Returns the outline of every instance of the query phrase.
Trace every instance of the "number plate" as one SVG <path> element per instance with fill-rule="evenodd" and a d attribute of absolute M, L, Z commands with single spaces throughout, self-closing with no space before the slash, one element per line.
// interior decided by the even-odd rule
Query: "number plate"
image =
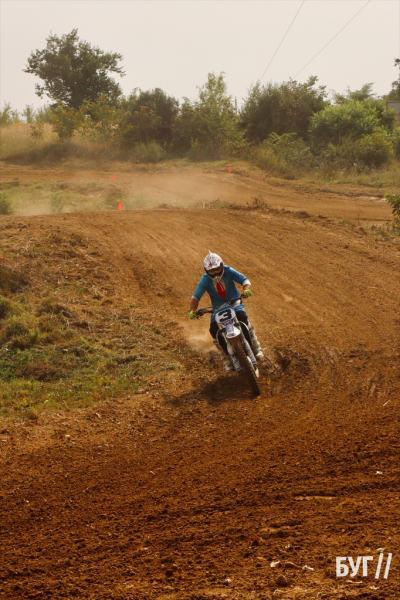
<path fill-rule="evenodd" d="M 227 321 L 232 320 L 235 318 L 235 312 L 233 309 L 229 308 L 225 308 L 217 313 L 215 317 L 216 322 L 222 324 Z"/>

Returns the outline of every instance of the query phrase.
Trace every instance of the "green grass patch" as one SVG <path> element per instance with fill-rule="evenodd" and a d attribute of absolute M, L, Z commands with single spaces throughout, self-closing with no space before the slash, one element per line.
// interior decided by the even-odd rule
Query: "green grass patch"
<path fill-rule="evenodd" d="M 179 364 L 168 362 L 163 355 L 164 341 L 161 335 L 161 329 L 142 319 L 139 324 L 129 320 L 127 310 L 122 310 L 117 316 L 111 340 L 103 332 L 81 334 L 79 323 L 66 325 L 73 316 L 64 305 L 46 299 L 33 314 L 20 316 L 12 315 L 2 319 L 0 333 L 0 417 L 19 416 L 29 409 L 37 413 L 45 408 L 69 410 L 86 407 L 98 402 L 134 393 L 141 388 L 147 377 L 157 372 L 178 369 Z M 154 361 L 153 352 L 158 356 Z"/>
<path fill-rule="evenodd" d="M 182 345 L 171 350 L 169 335 L 172 325 L 164 323 L 162 318 L 154 320 L 154 309 L 150 312 L 133 298 L 126 304 L 118 301 L 117 286 L 109 276 L 108 257 L 102 255 L 96 240 L 88 240 L 78 232 L 49 227 L 36 229 L 33 234 L 32 228 L 9 234 L 3 246 L 3 262 L 0 271 L 0 418 L 20 418 L 30 414 L 36 416 L 43 410 L 69 410 L 86 407 L 102 401 L 133 394 L 145 387 L 148 378 L 182 368 L 178 362 L 190 352 Z M 11 263 L 15 265 L 22 247 L 24 272 L 5 264 L 8 257 L 12 257 Z M 96 272 L 95 284 L 91 279 Z M 33 236 L 35 243 L 28 244 Z"/>
<path fill-rule="evenodd" d="M 97 402 L 121 396 L 128 393 L 135 393 L 140 386 L 139 382 L 132 379 L 138 376 L 145 376 L 149 370 L 146 360 L 139 359 L 134 355 L 124 356 L 125 362 L 121 362 L 118 350 L 92 344 L 83 337 L 59 346 L 45 346 L 39 343 L 23 350 L 16 347 L 2 352 L 0 356 L 0 413 L 3 417 L 23 414 L 28 408 L 39 412 L 45 408 L 70 410 L 90 406 Z"/>

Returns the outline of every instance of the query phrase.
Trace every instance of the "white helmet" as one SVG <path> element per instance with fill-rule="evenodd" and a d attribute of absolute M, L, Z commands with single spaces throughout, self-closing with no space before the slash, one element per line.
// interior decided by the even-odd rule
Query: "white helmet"
<path fill-rule="evenodd" d="M 222 279 L 224 272 L 224 264 L 220 256 L 210 251 L 205 258 L 203 263 L 205 271 L 210 278 L 218 282 Z"/>

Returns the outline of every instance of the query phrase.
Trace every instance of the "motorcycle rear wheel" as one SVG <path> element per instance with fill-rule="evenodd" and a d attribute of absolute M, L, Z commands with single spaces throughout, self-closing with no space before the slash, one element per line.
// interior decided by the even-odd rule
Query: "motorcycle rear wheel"
<path fill-rule="evenodd" d="M 257 377 L 252 363 L 247 356 L 246 352 L 243 346 L 242 340 L 239 338 L 234 345 L 234 349 L 239 362 L 241 367 L 250 385 L 253 395 L 257 396 L 261 394 L 261 390 L 260 390 Z"/>

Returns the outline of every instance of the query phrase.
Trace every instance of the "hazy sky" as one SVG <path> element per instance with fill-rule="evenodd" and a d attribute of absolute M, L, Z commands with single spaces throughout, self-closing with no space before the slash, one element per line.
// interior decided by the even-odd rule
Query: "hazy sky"
<path fill-rule="evenodd" d="M 19 110 L 32 103 L 37 107 L 45 104 L 34 93 L 36 77 L 22 72 L 32 50 L 44 48 L 50 32 L 61 36 L 77 27 L 80 38 L 104 50 L 122 53 L 126 76 L 118 79 L 126 95 L 136 87 L 146 90 L 158 87 L 177 98 L 198 96 L 196 87 L 205 83 L 208 72 L 225 72 L 229 93 L 236 96 L 240 105 L 250 85 L 260 79 L 299 8 L 299 13 L 262 81 L 281 82 L 295 76 L 325 44 L 339 32 L 361 8 L 366 6 L 347 26 L 295 79 L 303 83 L 311 75 L 317 75 L 320 83 L 328 89 L 343 92 L 349 85 L 353 90 L 368 82 L 374 82 L 374 92 L 379 95 L 389 92 L 391 84 L 398 76 L 393 60 L 400 56 L 400 0 L 345 0 L 292 0 L 200 0 L 123 0 L 1 0 L 1 63 L 0 102 L 8 101 Z"/>

